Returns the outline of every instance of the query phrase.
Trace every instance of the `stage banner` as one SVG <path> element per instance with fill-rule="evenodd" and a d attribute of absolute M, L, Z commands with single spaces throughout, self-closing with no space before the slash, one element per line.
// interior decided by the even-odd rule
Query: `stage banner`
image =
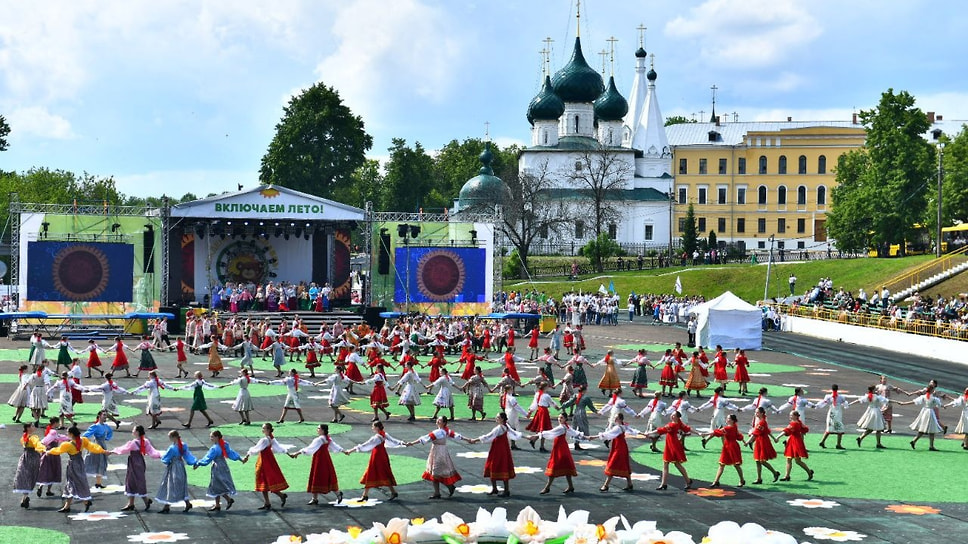
<path fill-rule="evenodd" d="M 208 236 L 194 239 L 194 287 L 197 299 L 215 286 L 227 283 L 253 283 L 260 286 L 268 282 L 277 283 L 283 281 L 291 282 L 308 281 L 312 267 L 311 255 L 312 247 L 310 242 L 301 237 L 293 237 L 288 240 L 280 237 L 236 239 Z"/>
<path fill-rule="evenodd" d="M 39 301 L 114 302 L 131 302 L 133 298 L 133 284 L 134 246 L 130 244 L 114 243 L 51 241 L 28 242 L 27 259 L 27 300 Z"/>
<path fill-rule="evenodd" d="M 333 299 L 349 299 L 351 290 L 350 269 L 350 246 L 351 242 L 350 231 L 345 229 L 340 229 L 335 231 L 334 236 L 333 259 L 333 270 L 332 274 L 333 282 Z"/>
<path fill-rule="evenodd" d="M 183 296 L 193 297 L 195 293 L 195 237 L 194 233 L 188 232 L 182 235 L 180 247 L 181 257 L 181 292 Z"/>
<path fill-rule="evenodd" d="M 489 302 L 486 291 L 487 277 L 487 251 L 482 248 L 462 248 L 418 247 L 395 247 L 395 259 L 397 270 L 395 278 L 394 303 L 436 303 L 441 302 L 458 303 L 484 303 Z"/>

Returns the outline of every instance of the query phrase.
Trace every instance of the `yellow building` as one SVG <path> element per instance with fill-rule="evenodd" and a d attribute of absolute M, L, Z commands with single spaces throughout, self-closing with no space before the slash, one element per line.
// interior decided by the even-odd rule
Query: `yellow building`
<path fill-rule="evenodd" d="M 825 226 L 831 191 L 836 184 L 835 171 L 839 155 L 864 145 L 866 133 L 862 125 L 850 122 L 787 122 L 686 123 L 666 127 L 668 141 L 673 150 L 674 200 L 673 237 L 680 238 L 689 204 L 693 204 L 700 239 L 715 231 L 718 242 L 735 244 L 748 250 L 770 249 L 770 236 L 775 236 L 775 249 L 789 251 L 826 251 L 828 247 L 836 248 L 835 241 L 828 240 Z"/>

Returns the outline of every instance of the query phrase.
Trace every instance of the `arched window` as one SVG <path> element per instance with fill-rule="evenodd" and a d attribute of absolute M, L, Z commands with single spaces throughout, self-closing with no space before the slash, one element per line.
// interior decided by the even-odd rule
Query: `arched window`
<path fill-rule="evenodd" d="M 580 119 L 578 115 L 575 115 L 574 122 L 575 120 L 575 133 L 577 134 L 579 131 L 579 121 Z"/>
<path fill-rule="evenodd" d="M 766 156 L 760 156 L 759 159 L 759 174 L 766 174 L 767 172 L 767 160 Z"/>
<path fill-rule="evenodd" d="M 768 191 L 766 186 L 761 185 L 758 189 L 758 205 L 767 205 L 767 197 Z"/>
<path fill-rule="evenodd" d="M 817 206 L 826 206 L 826 186 L 819 186 L 817 189 Z"/>
<path fill-rule="evenodd" d="M 543 136 L 543 141 L 544 145 L 548 145 L 549 139 L 548 132 L 547 130 L 543 130 L 542 132 Z"/>
<path fill-rule="evenodd" d="M 807 159 L 805 155 L 801 155 L 798 160 L 798 174 L 802 175 L 807 173 Z"/>
<path fill-rule="evenodd" d="M 797 188 L 797 204 L 803 206 L 801 205 L 806 205 L 807 199 L 807 188 L 802 185 Z"/>
<path fill-rule="evenodd" d="M 787 174 L 787 159 L 785 155 L 781 155 L 779 158 L 778 167 L 778 174 Z"/>
<path fill-rule="evenodd" d="M 820 155 L 818 159 L 818 174 L 826 174 L 827 167 L 827 163 L 825 155 Z"/>
<path fill-rule="evenodd" d="M 785 206 L 787 202 L 787 189 L 784 185 L 777 188 L 777 204 L 781 206 Z"/>

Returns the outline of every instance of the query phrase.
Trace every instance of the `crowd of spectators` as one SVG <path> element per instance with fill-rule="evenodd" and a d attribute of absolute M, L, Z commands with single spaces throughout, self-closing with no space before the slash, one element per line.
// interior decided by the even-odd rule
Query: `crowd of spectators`
<path fill-rule="evenodd" d="M 284 312 L 295 311 L 313 311 L 320 312 L 329 311 L 332 293 L 332 287 L 327 283 L 320 286 L 313 282 L 307 284 L 304 280 L 297 283 L 283 282 L 268 282 L 264 284 L 227 282 L 223 285 L 217 285 L 212 288 L 210 303 L 210 308 L 233 313 L 252 311 Z"/>

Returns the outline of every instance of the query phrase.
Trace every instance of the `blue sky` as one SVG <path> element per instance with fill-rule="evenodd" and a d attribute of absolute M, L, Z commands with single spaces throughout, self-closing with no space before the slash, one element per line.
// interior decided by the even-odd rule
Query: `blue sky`
<path fill-rule="evenodd" d="M 526 106 L 540 86 L 542 39 L 553 38 L 552 72 L 566 62 L 576 33 L 573 0 L 429 0 L 197 1 L 0 1 L 0 112 L 12 127 L 9 150 L 0 154 L 0 170 L 24 170 L 37 165 L 115 177 L 123 194 L 148 195 L 219 192 L 256 184 L 259 163 L 290 95 L 320 80 L 337 88 L 374 138 L 372 158 L 385 158 L 391 138 L 400 137 L 435 150 L 450 140 L 483 136 L 488 121 L 492 139 L 502 144 L 529 141 Z M 968 119 L 967 9 L 957 1 L 885 0 L 699 0 L 691 1 L 583 0 L 581 36 L 586 57 L 595 68 L 610 36 L 617 38 L 614 71 L 620 91 L 628 96 L 640 24 L 647 26 L 646 49 L 655 55 L 659 100 L 665 116 L 710 111 L 710 85 L 719 87 L 717 112 L 738 114 L 740 120 L 847 120 L 855 109 L 871 108 L 888 86 L 913 92 L 922 110 L 939 112 L 947 119 Z"/>

